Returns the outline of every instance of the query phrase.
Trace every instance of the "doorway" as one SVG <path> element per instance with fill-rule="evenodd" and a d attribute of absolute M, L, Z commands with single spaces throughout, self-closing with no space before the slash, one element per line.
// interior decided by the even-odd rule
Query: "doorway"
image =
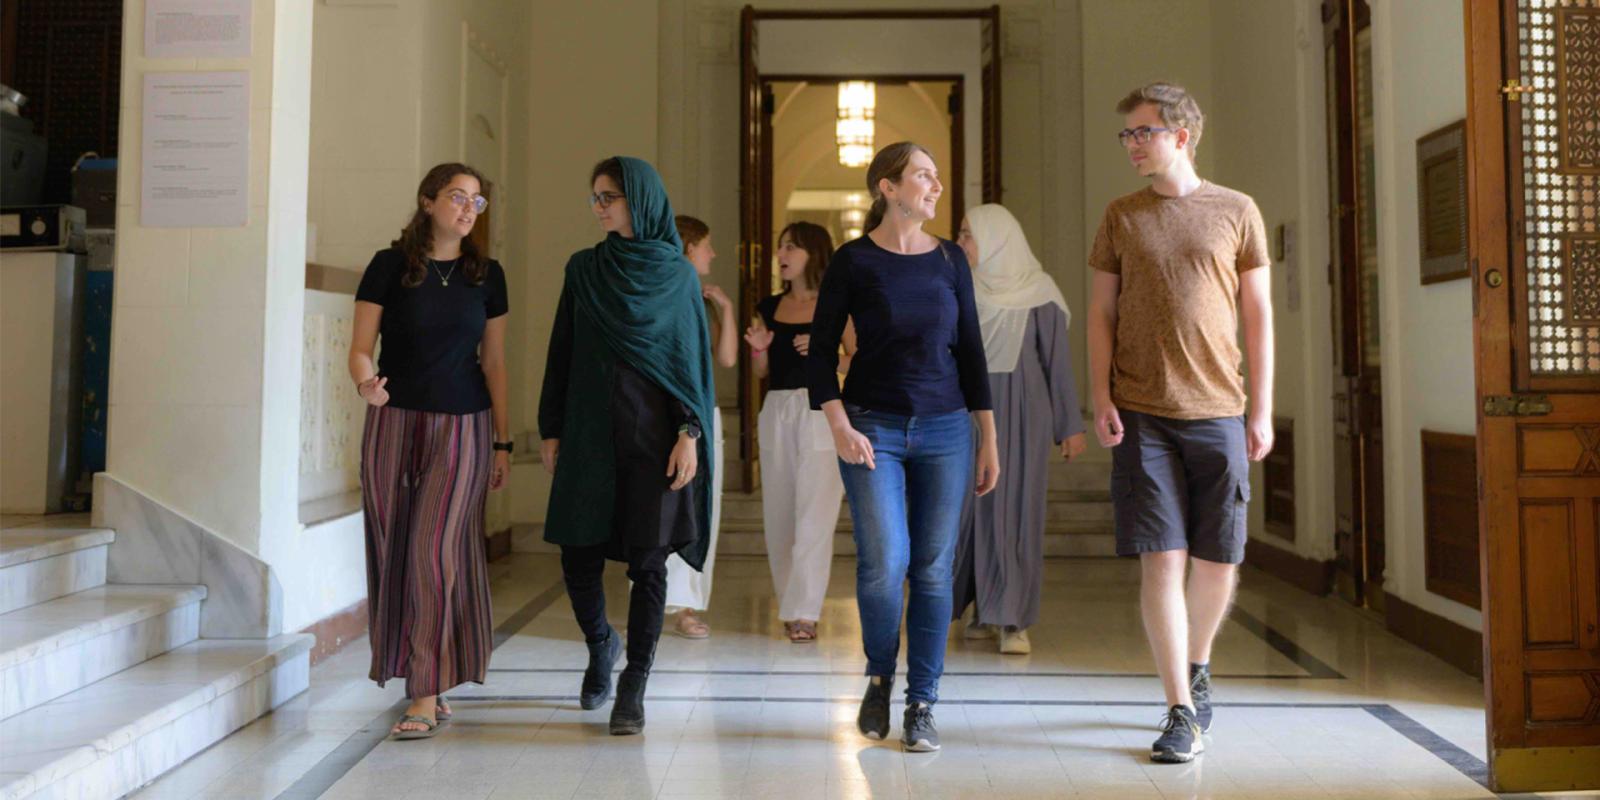
<path fill-rule="evenodd" d="M 870 81 L 882 93 L 884 134 L 874 136 L 873 148 L 938 127 L 941 141 L 927 142 L 946 177 L 948 210 L 933 222 L 932 232 L 952 237 L 967 202 L 1000 202 L 1000 110 L 999 7 L 967 10 L 828 11 L 760 11 L 746 5 L 741 14 L 741 55 L 739 306 L 741 327 L 750 325 L 758 302 L 771 293 L 774 282 L 773 237 L 786 221 L 808 218 L 834 230 L 838 244 L 853 227 L 843 222 L 863 200 L 848 195 L 865 192 L 865 164 L 854 167 L 854 180 L 821 161 L 819 153 L 832 151 L 816 122 L 832 135 L 838 112 L 837 93 L 841 81 Z M 755 423 L 765 388 L 746 359 L 739 366 L 739 457 L 741 490 L 753 491 L 760 481 Z M 792 109 L 797 120 L 825 106 L 836 115 L 811 120 L 812 146 L 795 151 L 795 164 L 784 164 L 774 125 Z M 940 144 L 949 150 L 947 160 L 937 159 Z M 808 161 L 804 183 L 797 162 Z"/>
<path fill-rule="evenodd" d="M 1323 0 L 1328 142 L 1331 313 L 1333 352 L 1335 591 L 1349 603 L 1383 613 L 1385 559 L 1381 355 L 1380 327 L 1371 12 L 1367 0 Z"/>

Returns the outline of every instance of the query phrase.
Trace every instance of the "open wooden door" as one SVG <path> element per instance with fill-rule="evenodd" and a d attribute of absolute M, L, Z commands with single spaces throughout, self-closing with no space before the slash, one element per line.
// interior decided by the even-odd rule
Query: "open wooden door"
<path fill-rule="evenodd" d="M 1502 792 L 1600 788 L 1600 458 L 1600 126 L 1600 0 L 1467 0 L 1469 257 L 1474 283 L 1480 526 L 1482 536 L 1486 703 L 1492 788 Z"/>
<path fill-rule="evenodd" d="M 1378 279 L 1371 13 L 1367 0 L 1323 0 L 1322 9 L 1327 69 L 1326 85 L 1330 202 L 1330 276 L 1334 351 L 1334 408 L 1335 588 L 1341 597 L 1356 605 L 1382 612 L 1385 561 L 1383 485 L 1382 408 Z"/>
<path fill-rule="evenodd" d="M 982 203 L 1001 203 L 1003 190 L 1001 178 L 1001 56 L 1000 7 L 996 5 L 985 10 L 981 26 L 981 97 Z M 958 208 L 957 213 L 964 213 L 964 209 Z"/>
<path fill-rule="evenodd" d="M 740 179 L 740 239 L 738 257 L 740 271 L 739 322 L 741 333 L 753 322 L 757 303 L 771 291 L 771 280 L 766 247 L 771 235 L 770 201 L 772 173 L 771 122 L 774 109 L 771 94 L 761 79 L 758 66 L 758 32 L 755 9 L 747 5 L 741 10 L 740 89 L 741 116 L 740 137 L 741 166 Z M 757 376 L 750 358 L 739 358 L 739 382 L 738 459 L 740 467 L 739 481 L 740 491 L 753 492 L 759 480 L 757 421 L 762 395 L 762 380 Z"/>

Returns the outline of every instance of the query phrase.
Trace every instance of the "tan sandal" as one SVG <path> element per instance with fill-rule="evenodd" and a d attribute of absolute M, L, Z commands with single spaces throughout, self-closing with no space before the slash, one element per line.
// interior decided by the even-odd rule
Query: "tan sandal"
<path fill-rule="evenodd" d="M 689 609 L 684 609 L 676 613 L 676 621 L 670 630 L 673 634 L 686 639 L 697 640 L 707 639 L 710 634 L 710 628 L 705 622 L 701 620 Z"/>
<path fill-rule="evenodd" d="M 449 706 L 448 701 L 443 695 L 438 695 L 436 705 L 436 718 L 438 722 L 443 723 L 449 721 L 453 715 L 453 709 Z"/>
<path fill-rule="evenodd" d="M 415 715 L 402 715 L 400 720 L 391 731 L 390 738 L 398 741 L 424 739 L 432 737 L 437 734 L 441 726 L 440 720 Z M 410 730 L 399 728 L 406 723 L 414 723 L 424 725 L 424 729 L 414 729 Z"/>
<path fill-rule="evenodd" d="M 816 622 L 807 620 L 795 620 L 785 623 L 785 631 L 791 643 L 814 643 L 817 639 Z"/>

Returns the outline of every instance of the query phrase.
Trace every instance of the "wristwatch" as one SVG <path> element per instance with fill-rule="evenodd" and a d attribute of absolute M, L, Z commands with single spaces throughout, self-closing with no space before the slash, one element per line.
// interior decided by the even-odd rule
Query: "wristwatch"
<path fill-rule="evenodd" d="M 691 440 L 696 440 L 700 438 L 702 434 L 702 429 L 697 425 L 684 424 L 680 425 L 677 432 L 681 435 L 686 435 Z"/>
<path fill-rule="evenodd" d="M 514 442 L 510 441 L 504 442 L 495 442 L 491 445 L 494 451 L 503 451 L 511 454 L 514 450 Z"/>

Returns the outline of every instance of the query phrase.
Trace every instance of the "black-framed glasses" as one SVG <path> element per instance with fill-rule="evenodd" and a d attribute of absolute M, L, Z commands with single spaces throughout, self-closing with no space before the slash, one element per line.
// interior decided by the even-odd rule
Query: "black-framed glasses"
<path fill-rule="evenodd" d="M 1156 133 L 1176 132 L 1174 129 L 1163 127 L 1141 126 L 1136 128 L 1120 130 L 1117 135 L 1119 143 L 1126 147 L 1130 140 L 1137 144 L 1142 145 L 1148 143 Z"/>
<path fill-rule="evenodd" d="M 451 192 L 448 196 L 449 201 L 457 208 L 466 208 L 469 204 L 475 213 L 482 214 L 488 206 L 488 199 L 482 195 L 468 195 L 462 192 Z"/>
<path fill-rule="evenodd" d="M 603 209 L 607 209 L 614 203 L 619 200 L 624 199 L 625 195 L 618 193 L 605 191 L 589 194 L 589 202 L 591 206 L 597 206 Z"/>

